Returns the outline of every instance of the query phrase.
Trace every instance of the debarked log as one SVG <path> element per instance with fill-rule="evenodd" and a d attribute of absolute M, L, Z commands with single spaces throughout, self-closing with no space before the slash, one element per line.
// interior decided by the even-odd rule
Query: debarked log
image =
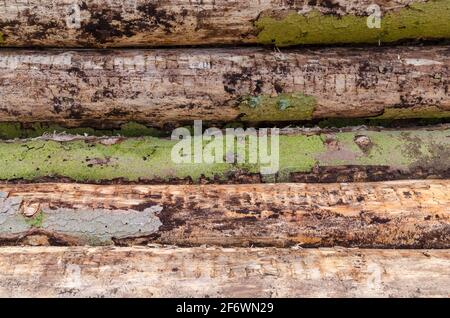
<path fill-rule="evenodd" d="M 383 119 L 421 118 L 450 118 L 449 80 L 450 76 L 450 48 L 439 47 L 359 48 L 334 48 L 318 50 L 290 50 L 283 52 L 248 48 L 240 49 L 132 50 L 107 51 L 28 51 L 0 50 L 0 119 L 4 122 L 49 122 L 69 124 L 84 121 L 95 123 L 136 121 L 157 126 L 165 123 L 190 121 L 196 119 L 220 122 L 239 121 L 253 122 L 268 121 L 304 121 L 321 118 L 370 118 Z"/>
<path fill-rule="evenodd" d="M 261 131 L 254 135 L 255 131 L 245 131 L 250 136 L 234 138 L 239 130 L 224 130 L 225 135 L 212 137 L 183 135 L 181 140 L 150 137 L 134 138 L 106 137 L 102 138 L 64 135 L 45 136 L 36 139 L 0 141 L 0 181 L 9 182 L 64 180 L 95 183 L 139 182 L 144 183 L 249 183 L 272 182 L 340 182 L 390 180 L 410 178 L 448 178 L 450 171 L 450 129 L 445 125 L 424 129 L 371 130 L 361 129 L 342 131 L 306 131 L 268 135 Z M 189 129 L 183 129 L 184 133 L 190 133 Z"/>
<path fill-rule="evenodd" d="M 381 250 L 347 249 L 307 249 L 299 250 L 267 248 L 263 249 L 177 248 L 123 248 L 44 247 L 40 248 L 0 248 L 0 296 L 5 297 L 203 297 L 394 297 L 448 297 L 450 292 L 450 250 Z"/>
<path fill-rule="evenodd" d="M 34 184 L 0 185 L 0 245 L 117 245 L 121 246 L 155 244 L 166 244 L 180 246 L 195 246 L 208 245 L 245 247 L 250 246 L 354 247 L 387 248 L 450 248 L 450 180 L 412 180 L 368 183 L 309 184 L 201 185 L 95 185 L 73 184 Z"/>
<path fill-rule="evenodd" d="M 450 39 L 450 0 L 321 0 L 317 1 L 299 0 L 234 0 L 195 1 L 187 0 L 110 0 L 106 1 L 98 0 L 28 0 L 24 1 L 4 0 L 0 4 L 0 45 L 11 46 L 50 46 L 79 47 L 83 46 L 100 47 L 226 44 L 274 44 L 281 46 L 304 44 L 361 43 L 385 43 L 415 39 Z"/>

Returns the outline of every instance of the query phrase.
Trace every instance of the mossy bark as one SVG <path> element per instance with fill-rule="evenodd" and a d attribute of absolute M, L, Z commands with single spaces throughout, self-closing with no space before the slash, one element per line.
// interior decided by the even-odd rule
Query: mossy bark
<path fill-rule="evenodd" d="M 448 93 L 450 61 L 449 47 L 395 48 L 336 48 L 324 49 L 319 52 L 307 50 L 291 50 L 281 53 L 260 49 L 249 49 L 123 50 L 105 53 L 98 51 L 29 51 L 1 50 L 0 55 L 0 80 L 2 97 L 0 101 L 0 119 L 4 122 L 51 122 L 72 126 L 85 121 L 98 124 L 136 121 L 160 127 L 168 123 L 191 121 L 197 119 L 221 122 L 238 121 L 306 121 L 311 119 L 332 118 L 446 118 L 450 118 L 450 99 Z"/>
<path fill-rule="evenodd" d="M 369 28 L 371 19 L 368 14 L 325 14 L 316 8 L 304 13 L 299 13 L 298 11 L 288 10 L 282 13 L 276 12 L 264 13 L 255 24 L 260 30 L 258 37 L 258 42 L 264 44 L 274 44 L 278 46 L 287 46 L 305 44 L 327 44 L 390 43 L 402 40 L 421 39 L 445 39 L 450 38 L 450 0 L 412 1 L 406 6 L 399 5 L 394 8 L 386 8 L 384 3 L 379 5 L 379 12 L 372 18 L 379 18 L 380 22 L 378 26 L 374 24 Z M 336 12 L 340 6 L 336 1 Z"/>
<path fill-rule="evenodd" d="M 176 163 L 171 160 L 172 149 L 178 141 L 153 137 L 133 138 L 101 138 L 101 139 L 65 136 L 24 141 L 0 142 L 0 180 L 6 181 L 17 180 L 37 181 L 55 178 L 66 179 L 82 182 L 144 182 L 157 183 L 164 182 L 185 183 L 212 182 L 225 183 L 230 182 L 315 181 L 356 181 L 435 176 L 448 178 L 450 165 L 448 160 L 450 148 L 449 129 L 444 127 L 434 130 L 411 130 L 359 131 L 316 133 L 307 133 L 292 135 L 280 135 L 279 140 L 279 171 L 273 175 L 260 175 L 261 169 L 267 165 L 258 159 L 255 163 L 250 163 L 248 146 L 242 154 L 237 153 L 237 149 L 229 146 L 224 146 L 224 157 L 221 163 L 193 163 L 196 150 L 192 147 L 190 163 Z M 225 138 L 221 137 L 214 141 L 225 145 Z M 245 158 L 245 163 L 236 163 L 238 156 Z M 207 152 L 207 142 L 203 143 L 203 152 Z M 230 162 L 225 159 L 231 155 L 234 159 Z M 361 138 L 368 142 L 361 143 Z"/>
<path fill-rule="evenodd" d="M 211 2 L 198 2 L 187 0 L 171 0 L 155 1 L 151 0 L 123 1 L 112 0 L 106 2 L 101 0 L 75 1 L 30 0 L 19 3 L 6 0 L 0 8 L 0 41 L 3 46 L 100 47 L 235 44 L 243 44 L 258 43 L 283 45 L 345 43 L 369 43 L 388 42 L 411 39 L 431 39 L 450 38 L 449 13 L 449 0 L 365 0 L 353 1 L 349 0 L 305 1 L 265 0 L 261 1 L 243 0 L 238 1 L 218 0 Z M 379 5 L 382 16 L 381 29 L 372 29 L 367 26 L 368 8 L 374 4 Z"/>

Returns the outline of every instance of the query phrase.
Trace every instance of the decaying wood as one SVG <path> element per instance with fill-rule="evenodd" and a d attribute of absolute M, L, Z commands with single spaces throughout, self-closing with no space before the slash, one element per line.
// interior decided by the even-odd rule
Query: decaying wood
<path fill-rule="evenodd" d="M 156 243 L 184 246 L 216 245 L 221 246 L 279 246 L 330 247 L 334 246 L 400 248 L 450 248 L 450 180 L 431 180 L 427 181 L 406 181 L 371 183 L 311 184 L 202 185 L 152 185 L 120 185 L 40 184 L 0 185 L 0 242 L 4 245 L 26 244 L 37 245 L 111 245 L 130 245 Z"/>
<path fill-rule="evenodd" d="M 300 250 L 267 248 L 263 249 L 161 248 L 65 248 L 45 247 L 41 248 L 0 248 L 0 296 L 5 297 L 210 297 L 450 297 L 450 250 L 385 250 L 335 249 L 306 249 Z"/>
<path fill-rule="evenodd" d="M 26 51 L 4 50 L 0 51 L 0 117 L 2 121 L 26 122 L 49 121 L 67 123 L 74 121 L 106 122 L 134 120 L 155 125 L 163 123 L 198 119 L 217 121 L 286 121 L 333 117 L 360 117 L 403 118 L 450 117 L 449 73 L 450 65 L 450 52 L 448 47 L 396 48 L 336 48 L 315 50 L 290 50 L 282 53 L 263 49 L 151 50 L 126 50 L 110 52 L 88 51 Z"/>
<path fill-rule="evenodd" d="M 347 43 L 371 42 L 369 43 L 388 42 L 405 39 L 450 38 L 450 28 L 447 20 L 449 7 L 447 0 L 430 1 L 424 0 L 328 0 L 318 1 L 296 0 L 292 1 L 280 0 L 242 0 L 232 1 L 226 0 L 202 1 L 180 0 L 132 0 L 128 1 L 112 0 L 58 0 L 28 0 L 24 1 L 4 0 L 0 3 L 0 44 L 12 46 L 90 46 L 98 47 L 218 44 L 273 43 L 280 45 L 342 42 Z M 365 25 L 368 15 L 374 13 L 370 6 L 375 4 L 379 5 L 379 11 L 383 20 L 379 29 Z M 294 14 L 298 16 L 300 26 L 294 26 L 288 20 L 273 29 L 266 26 L 267 18 L 282 22 Z M 283 40 L 286 34 L 297 34 L 293 39 Z M 333 21 L 329 31 L 326 27 Z M 338 37 L 328 34 L 323 33 L 335 33 Z"/>

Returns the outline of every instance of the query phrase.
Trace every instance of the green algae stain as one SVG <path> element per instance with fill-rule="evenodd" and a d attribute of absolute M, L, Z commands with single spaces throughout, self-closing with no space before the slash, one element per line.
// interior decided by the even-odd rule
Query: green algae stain
<path fill-rule="evenodd" d="M 31 218 L 28 218 L 25 220 L 28 225 L 32 228 L 41 228 L 43 224 L 44 218 L 44 213 L 41 211 L 39 212 Z"/>
<path fill-rule="evenodd" d="M 31 180 L 46 177 L 67 177 L 77 181 L 92 181 L 111 180 L 119 178 L 123 178 L 129 181 L 139 181 L 139 179 L 163 179 L 191 177 L 198 180 L 202 174 L 210 178 L 217 172 L 224 171 L 225 164 L 177 164 L 171 161 L 171 151 L 176 141 L 161 139 L 150 137 L 136 139 L 129 139 L 113 145 L 105 145 L 83 141 L 62 142 L 37 140 L 9 143 L 0 143 L 0 179 L 20 179 Z"/>
<path fill-rule="evenodd" d="M 163 180 L 190 178 L 194 181 L 198 181 L 202 177 L 224 180 L 230 176 L 240 171 L 245 171 L 249 173 L 259 173 L 261 164 L 257 163 L 192 163 L 176 164 L 171 159 L 171 150 L 178 141 L 149 137 L 134 139 L 128 139 L 113 145 L 103 145 L 98 142 L 77 141 L 63 142 L 36 140 L 0 143 L 0 180 L 6 180 L 19 179 L 32 180 L 44 177 L 66 177 L 76 181 L 92 181 L 111 180 L 121 178 L 129 181 L 150 180 Z M 280 173 L 287 173 L 293 171 L 309 171 L 316 163 L 317 152 L 326 151 L 320 136 L 280 136 Z M 244 156 L 249 157 L 248 149 Z"/>
<path fill-rule="evenodd" d="M 273 97 L 265 95 L 251 96 L 246 98 L 240 103 L 239 108 L 244 115 L 241 120 L 248 121 L 279 121 L 302 120 L 311 120 L 316 104 L 316 100 L 314 97 L 305 95 L 301 93 L 296 93 L 288 94 L 284 93 Z"/>
<path fill-rule="evenodd" d="M 104 144 L 99 141 L 80 140 L 63 142 L 36 140 L 9 142 L 0 142 L 0 180 L 12 180 L 16 179 L 35 180 L 44 177 L 65 177 L 81 182 L 98 182 L 105 180 L 123 179 L 127 181 L 152 180 L 165 180 L 190 178 L 197 183 L 202 177 L 223 180 L 242 172 L 259 173 L 262 166 L 268 166 L 259 161 L 255 163 L 220 163 L 196 163 L 192 162 L 179 164 L 172 161 L 171 154 L 173 148 L 179 141 L 150 137 L 124 139 L 112 145 Z M 444 155 L 450 151 L 450 129 L 427 131 L 404 130 L 394 131 L 369 131 L 341 132 L 326 134 L 313 134 L 285 135 L 279 136 L 279 169 L 277 181 L 288 181 L 291 172 L 311 172 L 315 166 L 358 165 L 389 166 L 404 169 L 420 164 L 424 168 L 433 167 L 434 162 L 440 162 L 442 169 L 448 169 L 450 164 Z M 354 140 L 359 135 L 366 135 L 373 145 L 369 150 L 362 150 Z M 249 152 L 246 148 L 245 157 L 249 158 Z M 224 155 L 231 149 L 225 148 Z M 204 141 L 203 149 L 209 143 Z"/>
<path fill-rule="evenodd" d="M 424 158 L 433 159 L 438 158 L 440 154 L 436 152 L 436 148 L 450 149 L 449 130 L 442 130 L 430 131 L 422 130 L 418 131 L 414 130 L 407 130 L 405 131 L 386 131 L 381 133 L 376 131 L 354 132 L 346 132 L 335 135 L 339 146 L 337 151 L 328 153 L 320 158 L 322 164 L 331 166 L 340 164 L 361 165 L 373 165 L 377 166 L 382 165 L 406 169 L 421 161 L 421 168 L 432 167 L 432 160 L 424 161 Z M 369 152 L 364 151 L 355 143 L 355 139 L 358 135 L 362 135 L 366 136 L 371 140 L 372 146 Z M 337 160 L 340 158 L 345 158 L 345 160 Z M 445 163 L 448 169 L 449 163 Z"/>
<path fill-rule="evenodd" d="M 282 20 L 263 15 L 255 24 L 260 31 L 258 35 L 258 43 L 265 44 L 274 44 L 281 47 L 302 44 L 326 44 L 349 43 L 363 43 L 394 42 L 406 39 L 437 39 L 450 38 L 450 0 L 436 0 L 423 3 L 413 3 L 407 7 L 389 12 L 381 18 L 381 28 L 368 28 L 367 23 L 367 17 L 350 15 L 340 17 L 332 15 L 324 15 L 317 11 L 312 11 L 307 14 L 299 14 L 295 12 L 290 12 Z"/>
<path fill-rule="evenodd" d="M 299 135 L 295 136 L 281 136 L 279 148 L 280 150 L 280 165 L 279 180 L 288 181 L 290 172 L 310 172 L 319 162 L 317 158 L 322 154 L 326 153 L 327 150 L 322 137 L 319 135 L 313 135 L 309 136 L 303 135 Z"/>

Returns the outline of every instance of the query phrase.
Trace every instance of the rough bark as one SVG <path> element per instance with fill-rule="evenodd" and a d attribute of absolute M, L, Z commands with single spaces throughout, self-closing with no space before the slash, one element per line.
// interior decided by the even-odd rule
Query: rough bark
<path fill-rule="evenodd" d="M 0 40 L 3 45 L 14 46 L 85 46 L 100 47 L 173 45 L 274 43 L 281 46 L 300 44 L 351 43 L 377 43 L 392 42 L 408 39 L 433 39 L 450 38 L 450 24 L 447 19 L 450 14 L 450 5 L 448 0 L 361 0 L 357 1 L 343 0 L 328 0 L 318 1 L 296 0 L 292 1 L 280 0 L 242 0 L 232 1 L 226 0 L 204 1 L 176 0 L 138 0 L 134 1 L 70 0 L 57 1 L 47 0 L 29 0 L 23 1 L 3 0 L 0 4 Z M 381 15 L 381 24 L 379 28 L 367 25 L 367 16 L 374 13 L 369 6 L 375 4 L 379 4 Z"/>
<path fill-rule="evenodd" d="M 29 245 L 130 245 L 156 243 L 189 246 L 213 245 L 222 246 L 271 246 L 284 247 L 298 245 L 305 247 L 330 247 L 334 246 L 396 248 L 450 248 L 450 181 L 425 181 L 324 184 L 213 185 L 201 186 L 185 185 L 137 186 L 103 186 L 72 184 L 42 184 L 0 185 L 0 241 L 2 245 L 24 244 Z"/>
<path fill-rule="evenodd" d="M 29 140 L 0 141 L 0 181 L 29 182 L 56 180 L 98 183 L 140 182 L 145 183 L 249 183 L 272 182 L 342 182 L 387 180 L 411 178 L 448 178 L 450 174 L 450 162 L 444 159 L 450 157 L 450 142 L 448 125 L 431 129 L 369 130 L 359 129 L 341 132 L 337 131 L 315 131 L 280 135 L 273 140 L 269 135 L 266 148 L 261 138 L 257 150 L 250 146 L 256 146 L 255 139 L 248 138 L 247 143 L 227 137 L 216 137 L 213 142 L 203 141 L 199 148 L 191 142 L 184 140 L 185 162 L 179 163 L 173 153 L 179 153 L 180 141 L 153 137 L 131 138 L 110 137 L 102 138 L 59 135 Z M 270 152 L 270 156 L 260 157 L 265 151 Z M 207 155 L 212 156 L 212 163 L 207 162 Z M 205 158 L 196 162 L 200 155 Z M 243 147 L 234 147 L 238 143 Z"/>
<path fill-rule="evenodd" d="M 64 123 L 87 121 L 93 122 L 136 121 L 157 125 L 165 123 L 198 119 L 214 121 L 290 121 L 332 117 L 376 117 L 381 119 L 450 117 L 449 73 L 450 65 L 449 47 L 393 48 L 333 48 L 319 50 L 290 50 L 283 53 L 260 49 L 154 50 L 82 51 L 28 51 L 2 50 L 0 54 L 0 117 L 2 121 L 31 122 L 46 121 Z"/>
<path fill-rule="evenodd" d="M 222 249 L 200 248 L 189 249 L 109 248 L 0 248 L 0 296 L 8 297 L 196 297 L 448 297 L 450 282 L 450 252 L 446 250 L 405 250 L 311 249 L 297 250 L 268 248 L 264 249 Z"/>

